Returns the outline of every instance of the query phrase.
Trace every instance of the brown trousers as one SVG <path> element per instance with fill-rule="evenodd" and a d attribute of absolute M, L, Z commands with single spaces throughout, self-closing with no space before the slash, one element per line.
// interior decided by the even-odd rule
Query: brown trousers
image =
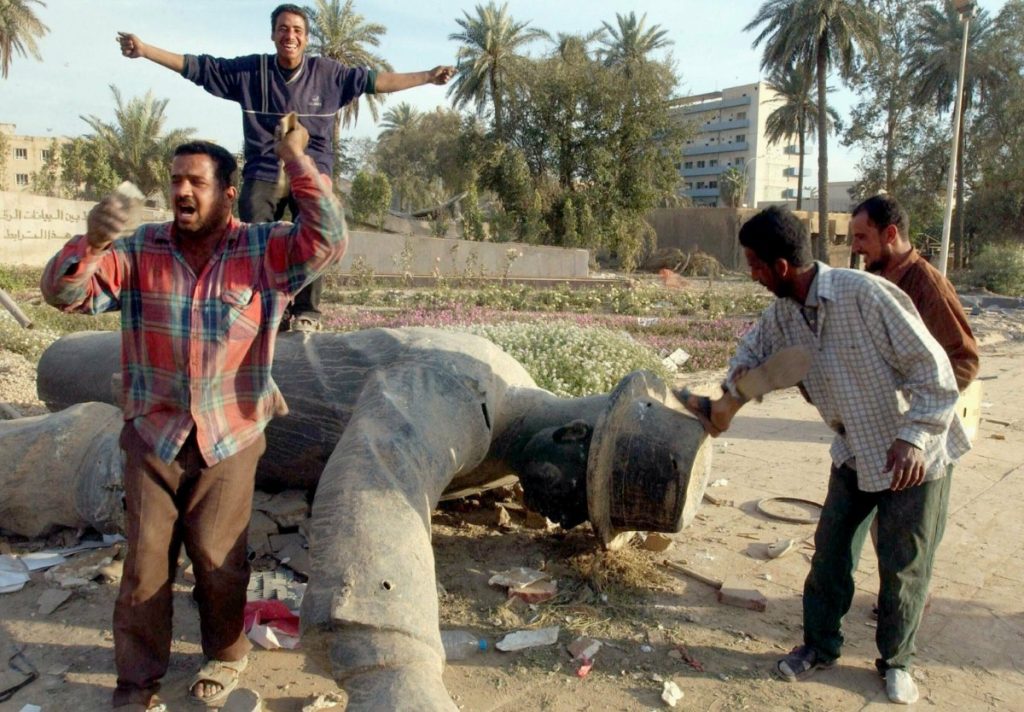
<path fill-rule="evenodd" d="M 168 667 L 172 637 L 172 585 L 182 542 L 193 565 L 196 581 L 194 595 L 199 611 L 203 654 L 210 659 L 233 661 L 243 658 L 252 646 L 243 632 L 243 615 L 250 570 L 247 557 L 247 530 L 250 517 L 256 464 L 266 448 L 264 436 L 240 452 L 212 466 L 207 466 L 198 448 L 193 429 L 173 464 L 163 463 L 130 423 L 126 423 L 119 442 L 126 455 L 125 478 L 127 554 L 113 621 L 117 685 L 113 697 L 114 707 L 129 703 L 149 703 Z"/>

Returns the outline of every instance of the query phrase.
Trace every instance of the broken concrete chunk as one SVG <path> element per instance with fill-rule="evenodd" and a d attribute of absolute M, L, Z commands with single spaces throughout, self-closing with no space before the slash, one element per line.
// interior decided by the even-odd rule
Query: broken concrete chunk
<path fill-rule="evenodd" d="M 221 712 L 262 712 L 263 707 L 260 695 L 256 692 L 250 689 L 244 688 L 237 688 L 231 692 L 224 704 L 221 708 Z"/>
<path fill-rule="evenodd" d="M 648 533 L 644 538 L 641 545 L 643 549 L 655 552 L 664 552 L 672 545 L 673 541 L 669 536 L 659 533 Z"/>
<path fill-rule="evenodd" d="M 677 684 L 673 681 L 665 681 L 663 684 L 661 698 L 668 707 L 675 708 L 678 702 L 683 698 L 684 694 Z"/>
<path fill-rule="evenodd" d="M 602 645 L 601 641 L 589 637 L 581 636 L 568 645 L 568 650 L 574 659 L 578 659 L 593 660 Z"/>
<path fill-rule="evenodd" d="M 497 649 L 506 652 L 516 651 L 536 647 L 556 644 L 561 627 L 555 626 L 539 629 L 518 631 L 508 634 L 495 644 Z"/>
<path fill-rule="evenodd" d="M 305 491 L 295 490 L 286 490 L 272 496 L 269 501 L 254 506 L 260 511 L 265 513 L 281 527 L 285 528 L 298 526 L 310 515 Z"/>
<path fill-rule="evenodd" d="M 796 541 L 792 539 L 779 539 L 775 542 L 767 545 L 767 549 L 766 550 L 769 558 L 776 559 L 781 557 L 791 552 L 796 547 Z"/>
<path fill-rule="evenodd" d="M 38 603 L 38 612 L 42 615 L 47 616 L 56 610 L 71 597 L 72 593 L 70 591 L 58 589 L 48 589 L 39 596 Z"/>
<path fill-rule="evenodd" d="M 317 712 L 321 710 L 342 705 L 345 700 L 339 693 L 330 693 L 318 695 L 311 703 L 306 705 L 302 708 L 302 712 Z"/>
<path fill-rule="evenodd" d="M 273 554 L 269 541 L 268 536 L 272 534 L 276 535 L 280 531 L 277 523 L 261 511 L 254 509 L 251 516 L 248 533 L 248 546 L 258 557 Z"/>
<path fill-rule="evenodd" d="M 500 529 L 507 530 L 514 528 L 512 520 L 505 506 L 497 505 L 496 508 L 496 524 Z"/>
<path fill-rule="evenodd" d="M 294 542 L 289 544 L 286 548 L 280 550 L 277 555 L 281 563 L 298 573 L 308 577 L 312 566 L 309 551 L 305 548 Z"/>
<path fill-rule="evenodd" d="M 749 584 L 737 579 L 726 579 L 723 583 L 717 594 L 718 601 L 725 604 L 761 612 L 765 612 L 767 605 L 767 598 L 759 591 Z"/>
<path fill-rule="evenodd" d="M 305 548 L 306 544 L 305 538 L 300 534 L 296 532 L 295 533 L 275 534 L 268 535 L 269 542 L 272 550 L 277 557 L 280 558 L 280 552 L 294 547 Z"/>

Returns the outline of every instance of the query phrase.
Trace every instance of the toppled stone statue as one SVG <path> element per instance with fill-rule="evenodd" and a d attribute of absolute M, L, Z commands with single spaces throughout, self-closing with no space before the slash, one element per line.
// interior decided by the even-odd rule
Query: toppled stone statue
<path fill-rule="evenodd" d="M 704 429 L 653 374 L 638 372 L 626 376 L 610 394 L 567 399 L 538 388 L 520 364 L 489 341 L 472 335 L 422 328 L 289 335 L 279 338 L 272 373 L 291 411 L 266 427 L 267 449 L 256 474 L 259 488 L 316 487 L 310 531 L 312 569 L 302 611 L 303 649 L 328 668 L 349 694 L 349 710 L 455 710 L 441 679 L 444 661 L 439 634 L 434 562 L 430 544 L 430 512 L 444 492 L 494 486 L 512 472 L 519 476 L 527 506 L 567 528 L 589 521 L 604 546 L 615 546 L 627 530 L 677 531 L 691 519 L 701 500 L 711 460 Z M 118 526 L 117 438 L 121 425 L 112 404 L 111 378 L 120 371 L 118 333 L 93 332 L 68 335 L 51 346 L 40 360 L 38 389 L 48 407 L 77 409 L 0 425 L 0 519 L 37 534 L 53 524 L 111 529 Z M 65 502 L 45 510 L 50 522 L 30 521 L 33 508 L 55 498 Z M 15 461 L 30 463 L 32 478 Z"/>

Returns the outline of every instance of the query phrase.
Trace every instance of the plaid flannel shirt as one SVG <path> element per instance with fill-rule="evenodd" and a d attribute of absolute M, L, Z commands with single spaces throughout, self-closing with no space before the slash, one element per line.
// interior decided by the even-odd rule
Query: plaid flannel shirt
<path fill-rule="evenodd" d="M 729 383 L 737 367 L 754 367 L 780 348 L 792 345 L 805 345 L 813 354 L 811 369 L 802 383 L 825 422 L 837 433 L 830 450 L 834 464 L 841 465 L 855 459 L 860 490 L 870 492 L 888 490 L 893 476 L 885 470 L 888 449 L 896 438 L 904 440 L 923 450 L 927 481 L 943 477 L 948 465 L 971 448 L 954 407 L 958 397 L 957 385 L 946 354 L 921 321 L 909 297 L 901 289 L 881 278 L 857 270 L 833 269 L 820 263 L 806 306 L 817 310 L 814 330 L 796 300 L 781 298 L 772 303 L 740 344 L 730 364 Z"/>
<path fill-rule="evenodd" d="M 203 457 L 210 466 L 252 444 L 273 416 L 287 413 L 287 407 L 271 375 L 277 329 L 285 308 L 295 293 L 342 257 L 348 242 L 347 230 L 340 207 L 326 191 L 312 160 L 307 155 L 286 165 L 299 213 L 296 223 L 243 224 L 231 217 L 224 236 L 200 274 L 194 274 L 176 244 L 173 223 L 141 225 L 131 236 L 115 240 L 110 248 L 96 252 L 82 235 L 73 238 L 47 263 L 40 286 L 47 302 L 65 311 L 93 314 L 116 310 L 121 311 L 124 415 L 163 461 L 172 462 L 194 425 Z"/>

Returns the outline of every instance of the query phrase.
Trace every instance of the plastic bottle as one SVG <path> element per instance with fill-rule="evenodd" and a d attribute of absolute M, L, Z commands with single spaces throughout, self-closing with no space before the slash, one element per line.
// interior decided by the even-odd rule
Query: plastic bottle
<path fill-rule="evenodd" d="M 480 652 L 486 651 L 488 647 L 487 641 L 465 630 L 442 630 L 440 635 L 447 660 L 462 660 Z"/>

